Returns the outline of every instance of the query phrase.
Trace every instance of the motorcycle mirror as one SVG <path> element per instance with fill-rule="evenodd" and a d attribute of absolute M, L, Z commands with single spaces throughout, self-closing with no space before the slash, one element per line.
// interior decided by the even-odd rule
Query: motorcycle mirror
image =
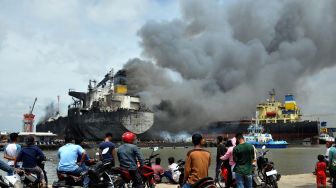
<path fill-rule="evenodd" d="M 266 148 L 266 146 L 264 144 L 262 147 L 262 150 L 265 150 Z"/>
<path fill-rule="evenodd" d="M 159 147 L 153 147 L 153 151 L 155 151 L 159 150 Z"/>
<path fill-rule="evenodd" d="M 103 148 L 102 154 L 106 154 L 109 150 L 109 148 L 105 148 L 104 150 Z"/>

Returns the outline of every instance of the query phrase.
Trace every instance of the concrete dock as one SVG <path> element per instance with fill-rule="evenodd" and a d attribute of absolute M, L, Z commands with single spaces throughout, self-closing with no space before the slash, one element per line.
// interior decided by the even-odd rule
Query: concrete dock
<path fill-rule="evenodd" d="M 282 176 L 279 182 L 278 183 L 279 188 L 315 188 L 316 186 L 316 180 L 314 175 L 312 174 L 298 174 L 296 175 L 290 175 Z M 157 184 L 156 188 L 176 188 L 177 186 L 178 185 L 161 184 Z M 330 183 L 327 182 L 327 186 L 328 188 L 331 187 Z"/>

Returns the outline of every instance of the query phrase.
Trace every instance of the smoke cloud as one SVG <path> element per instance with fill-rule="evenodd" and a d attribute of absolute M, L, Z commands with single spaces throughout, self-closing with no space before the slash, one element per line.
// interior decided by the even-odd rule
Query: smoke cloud
<path fill-rule="evenodd" d="M 139 94 L 147 105 L 151 106 L 155 113 L 155 122 L 154 129 L 173 131 L 193 131 L 214 121 L 227 120 L 236 120 L 253 117 L 256 103 L 264 100 L 268 91 L 275 87 L 279 98 L 288 93 L 298 94 L 306 78 L 326 68 L 335 66 L 336 32 L 336 2 L 331 0 L 321 1 L 291 1 L 256 1 L 252 0 L 236 1 L 229 3 L 218 1 L 188 1 L 181 1 L 181 18 L 168 21 L 149 21 L 138 31 L 144 57 L 149 60 L 132 59 L 123 66 L 128 72 L 128 80 L 130 91 L 135 94 Z"/>
<path fill-rule="evenodd" d="M 44 114 L 39 120 L 38 124 L 45 122 L 51 118 L 56 117 L 57 114 L 58 116 L 58 110 L 54 103 L 52 101 L 51 103 L 46 106 L 45 106 L 44 110 Z"/>

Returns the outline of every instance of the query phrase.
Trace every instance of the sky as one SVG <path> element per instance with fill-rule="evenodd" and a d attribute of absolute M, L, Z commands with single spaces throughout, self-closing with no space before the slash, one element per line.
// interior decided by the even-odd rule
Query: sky
<path fill-rule="evenodd" d="M 87 1 L 74 0 L 70 1 L 51 0 L 45 1 L 34 1 L 0 0 L 0 86 L 0 131 L 21 131 L 23 114 L 29 111 L 29 107 L 37 96 L 37 101 L 34 111 L 37 120 L 43 116 L 45 106 L 52 102 L 57 103 L 57 96 L 60 96 L 61 114 L 66 115 L 67 107 L 71 102 L 71 98 L 67 94 L 69 88 L 81 91 L 86 91 L 89 79 L 101 79 L 112 68 L 117 71 L 131 58 L 139 57 L 143 58 L 143 50 L 139 42 L 138 30 L 147 22 L 153 20 L 159 22 L 171 21 L 181 16 L 181 6 L 179 2 L 166 0 L 158 1 L 153 0 Z M 336 89 L 335 76 L 336 67 L 329 67 L 313 74 L 306 79 L 302 88 L 302 96 L 297 96 L 299 106 L 303 107 L 303 113 L 311 115 L 322 114 L 321 118 L 329 120 L 331 126 L 336 126 L 333 115 L 324 115 L 335 112 L 335 93 Z"/>
<path fill-rule="evenodd" d="M 109 1 L 81 1 L 77 0 L 67 1 L 52 0 L 44 1 L 27 1 L 5 0 L 0 2 L 0 99 L 0 130 L 13 131 L 21 131 L 23 114 L 29 111 L 35 97 L 38 97 L 34 111 L 37 121 L 43 114 L 45 106 L 51 102 L 57 103 L 57 96 L 60 96 L 61 113 L 66 114 L 68 104 L 72 102 L 67 93 L 70 88 L 80 91 L 86 91 L 89 79 L 101 79 L 112 68 L 117 71 L 130 58 L 141 56 L 141 50 L 138 42 L 137 31 L 147 20 L 169 20 L 179 15 L 178 2 L 172 1 L 131 0 Z"/>

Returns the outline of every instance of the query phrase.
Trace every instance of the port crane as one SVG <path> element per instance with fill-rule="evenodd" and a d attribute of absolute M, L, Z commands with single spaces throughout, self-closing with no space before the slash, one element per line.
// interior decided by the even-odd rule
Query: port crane
<path fill-rule="evenodd" d="M 33 132 L 34 127 L 33 126 L 35 115 L 33 113 L 34 108 L 37 100 L 37 98 L 35 98 L 35 99 L 32 106 L 30 108 L 29 112 L 25 114 L 24 113 L 23 126 L 23 132 Z"/>

